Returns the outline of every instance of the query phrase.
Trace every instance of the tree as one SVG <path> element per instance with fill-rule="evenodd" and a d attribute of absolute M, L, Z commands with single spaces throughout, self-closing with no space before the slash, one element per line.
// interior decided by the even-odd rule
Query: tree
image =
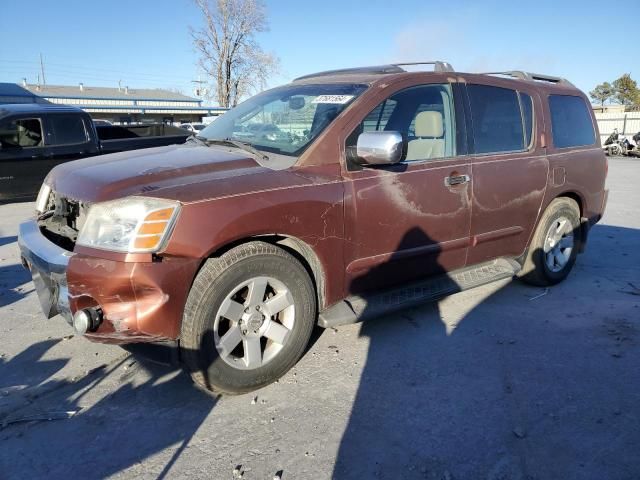
<path fill-rule="evenodd" d="M 244 97 L 265 88 L 267 79 L 278 70 L 279 61 L 276 57 L 263 51 L 255 39 L 256 34 L 267 30 L 266 10 L 262 0 L 193 0 L 203 15 L 205 26 L 199 29 L 190 28 L 190 32 L 199 55 L 199 65 L 214 82 L 214 88 L 219 105 L 223 107 L 233 107 Z"/>
<path fill-rule="evenodd" d="M 605 102 L 611 100 L 615 92 L 612 86 L 609 82 L 605 82 L 598 85 L 588 94 L 592 97 L 591 98 L 599 102 L 600 102 L 601 106 L 604 106 Z"/>
<path fill-rule="evenodd" d="M 640 90 L 638 89 L 637 82 L 631 78 L 630 74 L 625 74 L 613 82 L 613 86 L 615 93 L 614 99 L 619 103 L 626 106 L 640 103 Z"/>

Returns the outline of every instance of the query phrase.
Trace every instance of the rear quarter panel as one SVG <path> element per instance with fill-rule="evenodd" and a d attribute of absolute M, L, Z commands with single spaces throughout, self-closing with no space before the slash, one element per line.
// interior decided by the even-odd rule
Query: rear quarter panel
<path fill-rule="evenodd" d="M 607 164 L 607 159 L 601 147 L 598 126 L 589 101 L 583 93 L 573 89 L 554 88 L 542 93 L 543 103 L 545 107 L 545 122 L 547 126 L 546 138 L 548 155 L 550 165 L 548 187 L 543 206 L 546 207 L 556 197 L 569 194 L 579 198 L 581 205 L 581 216 L 590 220 L 592 223 L 599 220 L 603 213 Z M 577 147 L 556 148 L 553 143 L 553 134 L 548 97 L 553 94 L 580 96 L 588 106 L 594 131 L 595 141 L 593 145 Z"/>

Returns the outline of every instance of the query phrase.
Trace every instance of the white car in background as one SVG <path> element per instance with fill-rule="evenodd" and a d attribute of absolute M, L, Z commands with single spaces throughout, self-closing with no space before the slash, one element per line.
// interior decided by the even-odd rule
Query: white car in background
<path fill-rule="evenodd" d="M 206 127 L 206 125 L 202 123 L 184 123 L 180 124 L 180 128 L 182 128 L 196 134 L 198 133 Z"/>

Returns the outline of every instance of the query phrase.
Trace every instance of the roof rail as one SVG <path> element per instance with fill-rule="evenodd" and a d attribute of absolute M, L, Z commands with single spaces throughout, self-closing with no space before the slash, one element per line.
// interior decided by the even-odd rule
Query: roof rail
<path fill-rule="evenodd" d="M 416 62 L 396 63 L 391 65 L 399 67 L 405 66 L 424 65 L 434 65 L 434 72 L 453 72 L 455 71 L 451 64 L 447 62 L 443 61 L 427 61 L 423 62 Z"/>
<path fill-rule="evenodd" d="M 532 81 L 540 81 L 553 83 L 561 85 L 574 86 L 573 84 L 564 78 L 549 75 L 532 73 L 523 71 L 505 71 L 503 72 L 486 72 L 482 74 L 487 75 L 498 75 L 509 76 L 515 78 Z"/>
<path fill-rule="evenodd" d="M 306 75 L 296 78 L 292 81 L 297 81 L 312 78 L 335 75 L 354 74 L 387 74 L 408 72 L 401 66 L 418 65 L 434 65 L 434 72 L 453 72 L 454 70 L 452 66 L 447 62 L 439 61 L 428 61 L 424 62 L 414 62 L 390 64 L 385 65 L 361 67 L 324 71 Z"/>

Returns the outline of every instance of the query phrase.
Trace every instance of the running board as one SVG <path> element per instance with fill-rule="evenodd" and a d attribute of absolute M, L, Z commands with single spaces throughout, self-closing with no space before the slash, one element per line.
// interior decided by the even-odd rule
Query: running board
<path fill-rule="evenodd" d="M 319 314 L 318 325 L 325 328 L 354 323 L 420 304 L 438 300 L 446 296 L 493 282 L 499 280 L 513 277 L 522 267 L 515 260 L 503 258 L 454 271 L 411 284 L 383 292 L 361 296 L 351 296 L 330 307 Z"/>

